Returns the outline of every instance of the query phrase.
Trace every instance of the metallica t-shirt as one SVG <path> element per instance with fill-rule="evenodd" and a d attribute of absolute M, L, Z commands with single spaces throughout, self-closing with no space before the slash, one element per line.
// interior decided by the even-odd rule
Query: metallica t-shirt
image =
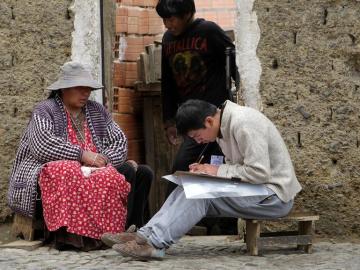
<path fill-rule="evenodd" d="M 168 30 L 164 35 L 162 42 L 162 90 L 163 120 L 166 121 L 174 118 L 179 105 L 189 99 L 199 99 L 207 101 L 217 106 L 230 98 L 226 88 L 225 53 L 227 47 L 235 48 L 230 39 L 218 25 L 212 22 L 201 19 L 197 19 L 179 36 L 174 36 Z M 231 69 L 233 79 L 237 71 L 234 57 L 231 58 L 232 70 Z"/>

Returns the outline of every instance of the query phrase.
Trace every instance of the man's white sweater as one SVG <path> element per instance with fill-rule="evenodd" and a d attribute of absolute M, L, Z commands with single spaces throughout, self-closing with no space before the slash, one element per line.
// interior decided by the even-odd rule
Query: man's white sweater
<path fill-rule="evenodd" d="M 218 172 L 218 176 L 227 177 L 237 177 L 242 179 L 242 181 L 257 184 L 264 184 L 269 188 L 274 191 L 281 200 L 285 202 L 291 201 L 301 189 L 301 187 L 296 177 L 289 153 L 283 140 L 279 132 L 273 123 L 268 118 L 258 111 L 252 108 L 240 106 L 234 103 L 227 101 L 222 113 L 220 129 L 222 138 L 216 138 L 225 156 L 226 164 L 220 165 Z"/>

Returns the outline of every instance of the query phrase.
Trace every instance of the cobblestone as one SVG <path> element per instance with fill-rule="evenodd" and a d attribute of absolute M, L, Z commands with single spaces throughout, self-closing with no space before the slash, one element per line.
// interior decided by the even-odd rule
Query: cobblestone
<path fill-rule="evenodd" d="M 60 252 L 49 247 L 45 246 L 32 251 L 27 251 L 16 249 L 2 249 L 0 255 L 0 269 L 4 270 L 11 269 L 50 269 L 76 269 L 80 270 L 111 269 L 130 269 L 139 270 L 164 269 L 183 270 L 187 269 L 208 270 L 249 269 L 253 270 L 258 269 L 278 270 L 287 269 L 328 269 L 360 269 L 360 244 L 348 243 L 341 243 L 319 242 L 315 244 L 312 254 L 306 254 L 293 248 L 286 247 L 268 248 L 259 256 L 246 256 L 246 249 L 243 241 L 234 241 L 232 237 L 216 236 L 211 237 L 184 237 L 180 242 L 169 249 L 163 261 L 140 262 L 123 257 L 111 249 L 98 251 L 87 252 L 65 251 Z"/>

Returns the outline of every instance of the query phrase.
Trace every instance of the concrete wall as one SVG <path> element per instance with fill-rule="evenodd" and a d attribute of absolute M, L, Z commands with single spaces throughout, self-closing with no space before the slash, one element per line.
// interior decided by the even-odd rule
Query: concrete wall
<path fill-rule="evenodd" d="M 257 55 L 257 48 L 260 38 L 260 30 L 258 25 L 256 12 L 253 10 L 254 0 L 238 0 L 236 3 L 237 11 L 235 23 L 235 41 L 237 56 L 237 64 L 241 79 L 242 86 L 238 93 L 239 98 L 241 96 L 240 102 L 244 105 L 260 110 L 263 108 L 261 98 L 259 91 L 260 77 L 262 70 L 260 61 Z"/>
<path fill-rule="evenodd" d="M 72 55 L 71 57 L 72 61 L 80 62 L 91 67 L 93 77 L 100 82 L 102 81 L 101 48 L 101 33 L 100 10 L 100 0 L 94 0 L 90 1 L 86 0 L 75 0 L 71 6 L 70 9 L 74 16 L 74 30 L 72 34 Z M 97 90 L 92 92 L 91 99 L 98 101 L 99 103 L 103 103 L 102 96 L 102 90 Z"/>
<path fill-rule="evenodd" d="M 303 192 L 296 198 L 296 207 L 313 211 L 319 214 L 321 218 L 317 225 L 317 233 L 336 235 L 360 235 L 360 200 L 358 195 L 360 188 L 360 155 L 359 140 L 360 116 L 359 112 L 360 104 L 360 1 L 333 1 L 329 0 L 315 1 L 277 1 L 263 0 L 254 2 L 253 13 L 248 18 L 248 23 L 260 25 L 260 40 L 256 51 L 262 67 L 259 89 L 265 114 L 278 126 L 286 142 L 293 160 L 298 177 L 303 187 Z M 237 0 L 238 4 L 245 1 Z"/>

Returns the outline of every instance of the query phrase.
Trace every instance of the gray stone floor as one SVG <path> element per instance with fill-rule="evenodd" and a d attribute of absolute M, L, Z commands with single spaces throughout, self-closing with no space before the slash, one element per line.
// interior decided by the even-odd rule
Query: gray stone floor
<path fill-rule="evenodd" d="M 167 251 L 166 257 L 163 261 L 141 262 L 122 257 L 112 249 L 89 252 L 81 252 L 71 251 L 61 252 L 48 247 L 42 247 L 32 251 L 27 251 L 16 249 L 0 249 L 0 269 L 72 269 L 138 269 L 167 269 L 202 269 L 207 270 L 214 269 L 218 270 L 227 269 L 295 269 L 360 269 L 360 244 L 356 243 L 317 242 L 314 246 L 314 251 L 311 255 L 289 248 L 276 248 L 267 249 L 258 257 L 249 256 L 245 254 L 245 247 L 243 241 L 235 241 L 233 237 L 220 236 L 200 237 L 191 237 L 187 236 Z"/>

